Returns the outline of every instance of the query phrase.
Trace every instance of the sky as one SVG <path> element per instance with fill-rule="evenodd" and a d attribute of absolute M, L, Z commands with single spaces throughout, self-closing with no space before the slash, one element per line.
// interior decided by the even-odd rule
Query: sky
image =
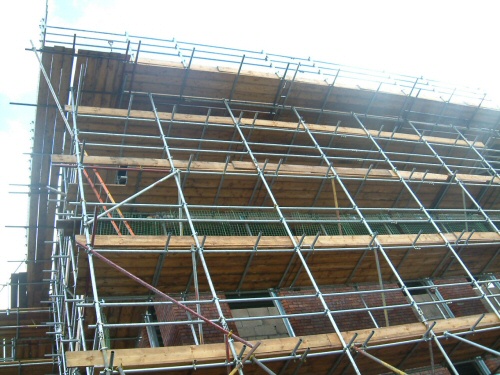
<path fill-rule="evenodd" d="M 48 21 L 49 25 L 140 35 L 239 48 L 304 57 L 384 71 L 423 77 L 470 87 L 487 93 L 496 103 L 500 103 L 500 57 L 497 44 L 500 28 L 497 18 L 500 4 L 493 0 L 459 1 L 412 1 L 398 0 L 306 1 L 230 1 L 90 0 L 48 0 Z M 30 39 L 39 46 L 40 22 L 45 16 L 46 0 L 0 1 L 2 54 L 0 60 L 0 159 L 3 163 L 3 170 L 0 174 L 0 239 L 0 285 L 8 283 L 10 274 L 23 265 L 26 254 L 26 229 L 5 226 L 25 226 L 27 220 L 27 188 L 12 184 L 29 184 L 29 156 L 32 140 L 33 107 L 8 104 L 12 102 L 35 103 L 38 80 L 38 63 L 32 51 L 25 51 L 30 45 Z M 7 306 L 7 287 L 0 294 L 0 309 Z"/>

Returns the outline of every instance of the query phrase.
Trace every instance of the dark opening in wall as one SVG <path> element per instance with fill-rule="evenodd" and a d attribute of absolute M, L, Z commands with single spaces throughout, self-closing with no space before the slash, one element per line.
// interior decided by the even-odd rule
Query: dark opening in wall
<path fill-rule="evenodd" d="M 127 173 L 128 171 L 126 170 L 127 166 L 119 166 L 120 169 L 117 172 L 116 180 L 116 184 L 125 185 L 127 184 L 127 178 L 128 180 Z"/>
<path fill-rule="evenodd" d="M 271 296 L 270 292 L 250 292 L 252 293 L 232 294 L 226 294 L 226 299 L 243 299 L 242 301 L 232 302 L 228 303 L 233 317 L 237 319 L 243 319 L 234 322 L 237 328 L 239 335 L 249 340 L 254 339 L 266 339 L 284 337 L 289 337 L 290 333 L 288 328 L 289 324 L 286 318 L 279 317 L 281 316 L 279 301 L 267 300 L 261 300 L 261 298 L 268 298 Z"/>
<path fill-rule="evenodd" d="M 459 375 L 484 375 L 489 374 L 489 371 L 485 372 L 478 364 L 477 361 L 468 361 L 470 362 L 465 362 L 457 364 L 454 364 L 454 366 L 457 371 Z M 448 370 L 452 373 L 454 372 L 448 366 Z M 484 364 L 484 369 L 486 369 L 485 365 Z"/>
<path fill-rule="evenodd" d="M 432 280 L 428 279 L 422 279 L 424 280 L 408 281 L 404 281 L 409 293 L 413 299 L 417 304 L 427 320 L 436 319 L 446 319 L 455 317 Z M 405 297 L 410 297 L 404 291 Z"/>
<path fill-rule="evenodd" d="M 28 306 L 27 289 L 27 272 L 20 272 L 11 274 L 11 308 L 24 308 Z"/>
<path fill-rule="evenodd" d="M 259 300 L 259 298 L 269 298 L 270 296 L 268 292 L 250 292 L 252 293 L 236 294 L 238 293 L 230 294 L 226 294 L 226 299 L 245 299 L 244 301 L 230 302 L 228 304 L 231 310 L 232 309 L 258 308 L 261 307 L 273 307 L 274 305 L 272 300 Z"/>
<path fill-rule="evenodd" d="M 409 289 L 409 293 L 414 296 L 417 295 L 423 295 L 427 294 L 427 288 L 425 288 L 423 283 L 420 281 L 406 281 L 405 284 L 407 288 L 416 288 L 414 289 Z M 408 295 L 404 292 L 403 292 L 406 297 Z"/>
<path fill-rule="evenodd" d="M 159 326 L 148 326 L 147 329 L 151 347 L 163 347 L 164 344 Z M 147 312 L 145 321 L 149 323 L 158 322 L 158 320 L 154 306 L 150 306 Z"/>

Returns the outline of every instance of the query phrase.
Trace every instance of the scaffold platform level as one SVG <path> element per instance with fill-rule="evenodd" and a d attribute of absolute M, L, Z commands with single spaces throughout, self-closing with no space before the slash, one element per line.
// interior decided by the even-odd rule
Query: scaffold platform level
<path fill-rule="evenodd" d="M 32 160 L 28 233 L 27 282 L 11 286 L 27 298 L 12 298 L 16 305 L 0 314 L 4 358 L 0 363 L 2 373 L 77 373 L 230 374 L 328 374 L 423 373 L 458 374 L 465 361 L 482 373 L 498 371 L 500 340 L 500 188 L 499 109 L 482 93 L 417 77 L 369 71 L 316 60 L 162 39 L 45 26 L 41 48 L 31 48 L 41 67 Z"/>

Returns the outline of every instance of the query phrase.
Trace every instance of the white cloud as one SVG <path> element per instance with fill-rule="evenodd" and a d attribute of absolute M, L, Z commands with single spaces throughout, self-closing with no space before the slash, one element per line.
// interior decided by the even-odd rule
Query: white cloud
<path fill-rule="evenodd" d="M 498 77 L 496 65 L 496 49 L 491 45 L 493 36 L 498 35 L 499 27 L 495 19 L 498 7 L 494 1 L 478 1 L 473 4 L 465 2 L 424 0 L 417 3 L 392 0 L 374 1 L 359 0 L 346 2 L 334 1 L 328 2 L 313 0 L 296 5 L 286 1 L 270 1 L 236 2 L 227 0 L 170 2 L 154 0 L 143 0 L 138 7 L 137 2 L 129 0 L 115 1 L 96 1 L 54 2 L 52 21 L 72 27 L 160 37 L 168 39 L 175 37 L 180 40 L 258 50 L 319 59 L 412 75 L 419 76 L 482 88 L 488 91 L 498 91 L 497 85 L 493 83 L 492 74 Z M 71 10 L 70 22 L 65 21 L 68 17 Z"/>
<path fill-rule="evenodd" d="M 29 151 L 30 145 L 30 139 L 29 124 L 9 120 L 5 130 L 0 131 L 0 148 L 3 162 L 2 167 L 2 178 L 0 182 L 0 195 L 2 211 L 0 218 L 0 238 L 2 238 L 2 245 L 0 249 L 0 272 L 2 284 L 8 282 L 11 273 L 17 270 L 25 270 L 25 265 L 16 261 L 24 260 L 26 256 L 26 230 L 21 228 L 9 228 L 5 226 L 26 226 L 27 198 L 27 194 L 14 194 L 10 192 L 27 192 L 27 187 L 17 186 L 11 186 L 11 184 L 28 184 L 29 156 L 22 154 Z M 4 288 L 0 296 L 0 306 L 7 306 L 8 296 L 8 288 Z"/>
<path fill-rule="evenodd" d="M 20 0 L 13 2 L 1 2 L 0 9 L 2 16 L 0 27 L 3 54 L 0 60 L 0 158 L 3 162 L 0 178 L 0 204 L 2 211 L 0 218 L 0 236 L 2 243 L 0 250 L 0 284 L 7 283 L 11 273 L 15 271 L 19 264 L 10 261 L 24 260 L 26 252 L 26 231 L 22 229 L 5 228 L 6 225 L 26 225 L 27 195 L 23 194 L 8 194 L 13 191 L 26 191 L 26 188 L 12 186 L 8 184 L 28 184 L 29 167 L 28 158 L 24 153 L 30 152 L 30 135 L 29 131 L 30 123 L 34 118 L 32 108 L 10 106 L 8 102 L 23 102 L 34 103 L 36 96 L 36 91 L 38 80 L 38 63 L 33 53 L 24 50 L 30 46 L 31 38 L 38 47 L 39 31 L 39 23 L 45 12 L 45 5 L 43 1 Z M 4 288 L 0 294 L 0 307 L 7 307 L 8 295 L 8 288 Z"/>
<path fill-rule="evenodd" d="M 44 15 L 45 6 L 43 1 L 36 1 L 20 0 L 13 2 L 3 2 L 0 6 L 0 10 L 3 16 L 0 25 L 0 35 L 2 35 L 2 49 L 4 52 L 0 64 L 0 72 L 1 92 L 7 93 L 10 100 L 14 101 L 18 100 L 26 94 L 33 93 L 33 89 L 36 85 L 38 72 L 36 59 L 32 52 L 25 51 L 25 48 L 30 47 L 31 38 L 37 47 L 39 44 L 39 39 L 40 31 L 39 24 Z"/>

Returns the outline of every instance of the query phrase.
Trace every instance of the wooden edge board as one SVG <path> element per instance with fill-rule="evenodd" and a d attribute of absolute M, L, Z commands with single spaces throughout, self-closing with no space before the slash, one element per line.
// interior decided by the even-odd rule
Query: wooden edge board
<path fill-rule="evenodd" d="M 96 235 L 94 244 L 94 248 L 115 247 L 126 247 L 152 249 L 163 249 L 167 240 L 167 236 L 154 236 L 142 235 L 132 236 Z M 365 248 L 371 243 L 372 237 L 368 235 L 353 235 L 349 236 L 319 236 L 315 244 L 315 248 Z M 257 238 L 253 236 L 207 236 L 204 242 L 204 249 L 253 249 Z M 417 237 L 414 233 L 393 235 L 378 235 L 378 239 L 383 246 L 411 246 Z M 292 249 L 293 245 L 289 237 L 285 236 L 262 236 L 258 248 L 267 249 Z M 495 232 L 473 232 L 469 232 L 462 235 L 462 239 L 468 239 L 468 243 L 495 242 L 500 242 L 500 235 Z M 190 249 L 195 240 L 190 236 L 171 236 L 168 248 L 175 249 Z M 444 241 L 439 234 L 421 234 L 416 245 L 443 245 Z M 444 234 L 449 242 L 454 243 L 461 233 L 457 232 Z M 310 246 L 317 236 L 306 236 L 302 243 L 304 248 Z M 74 237 L 77 242 L 84 244 L 86 238 L 80 234 Z M 300 237 L 296 237 L 296 242 L 300 241 Z M 200 242 L 204 239 L 199 236 Z"/>
<path fill-rule="evenodd" d="M 176 168 L 184 171 L 188 169 L 192 171 L 237 173 L 240 172 L 256 172 L 253 162 L 233 161 L 226 166 L 226 163 L 216 162 L 198 161 L 190 162 L 186 160 L 174 160 Z M 165 159 L 122 157 L 92 156 L 86 156 L 84 160 L 84 164 L 95 166 L 95 165 L 132 166 L 140 168 L 156 168 L 171 169 L 170 162 Z M 275 174 L 278 169 L 281 175 L 316 176 L 325 176 L 328 171 L 328 167 L 324 166 L 315 166 L 291 164 L 266 163 L 265 168 L 266 174 Z M 353 168 L 337 167 L 336 172 L 341 177 L 376 179 L 389 179 L 397 181 L 399 177 L 392 171 L 383 169 Z M 449 180 L 449 176 L 445 174 L 430 173 L 403 171 L 399 171 L 400 175 L 406 180 L 411 181 L 422 181 L 445 182 Z M 496 177 L 487 176 L 464 174 L 457 174 L 455 178 L 467 183 L 476 183 L 483 184 L 491 182 L 494 184 L 500 184 L 500 178 Z M 51 155 L 52 163 L 64 163 L 76 165 L 77 161 L 76 156 L 72 155 Z M 264 168 L 264 164 L 260 163 L 261 168 Z"/>
<path fill-rule="evenodd" d="M 239 68 L 222 65 L 191 64 L 189 69 L 199 72 L 223 74 L 234 76 L 238 75 L 244 77 L 273 81 L 288 80 L 293 80 L 294 82 L 308 84 L 323 87 L 328 87 L 329 83 L 320 76 L 316 77 L 306 77 L 302 75 L 297 76 L 293 70 L 287 71 L 284 76 L 279 76 L 274 70 L 263 67 L 259 70 L 247 68 Z M 151 66 L 171 69 L 186 70 L 185 66 L 180 62 L 169 61 L 149 58 L 141 58 L 137 61 L 140 66 L 147 67 Z M 341 83 L 337 82 L 335 87 L 354 91 L 376 91 L 380 90 L 378 83 L 366 81 L 358 80 L 355 84 L 345 82 Z M 403 97 L 407 95 L 399 85 L 385 85 L 380 93 Z M 474 107 L 482 104 L 482 100 L 478 98 L 471 103 L 472 98 L 460 99 L 453 97 L 450 102 L 455 105 Z M 419 95 L 420 99 L 430 100 L 438 103 L 442 100 L 442 96 L 438 91 L 423 90 Z M 486 104 L 485 109 L 497 109 L 497 107 L 490 107 Z"/>
<path fill-rule="evenodd" d="M 78 106 L 78 115 L 88 115 L 131 118 L 134 119 L 156 119 L 153 111 L 131 110 L 129 114 L 128 109 L 119 109 L 95 107 Z M 347 135 L 366 136 L 364 129 L 341 126 L 314 124 L 307 124 L 310 130 L 319 132 L 334 133 L 341 135 Z M 272 128 L 285 128 L 295 130 L 298 125 L 294 122 L 290 122 L 242 118 L 240 121 L 243 125 Z M 370 134 L 375 137 L 381 138 L 414 141 L 420 141 L 420 137 L 416 134 L 396 133 L 373 130 L 369 130 Z M 468 146 L 466 141 L 449 138 L 429 136 L 425 136 L 421 138 L 431 143 L 450 145 Z M 205 123 L 207 119 L 205 115 L 193 115 L 176 113 L 173 120 L 188 122 L 192 122 Z M 210 116 L 209 123 L 233 125 L 233 121 L 230 117 L 216 116 Z M 164 121 L 172 120 L 172 113 L 166 112 L 158 112 L 159 119 Z M 473 144 L 477 148 L 484 148 L 483 142 L 477 142 Z M 65 109 L 68 113 L 72 111 L 72 107 L 66 104 Z"/>
<path fill-rule="evenodd" d="M 223 362 L 226 358 L 226 351 L 224 342 L 219 344 L 213 344 L 134 349 L 115 349 L 115 364 L 120 364 L 125 368 L 164 366 L 169 365 L 173 366 L 178 365 L 192 364 L 195 359 L 197 363 Z M 370 342 L 370 346 L 393 343 L 422 338 L 428 328 L 422 323 L 413 323 L 411 324 L 343 332 L 342 336 L 345 342 L 349 342 L 355 334 L 358 334 L 356 342 L 362 343 L 374 332 Z M 289 355 L 296 346 L 298 337 L 262 340 L 260 345 L 255 352 L 256 357 L 264 358 Z M 306 336 L 300 337 L 303 341 L 299 352 L 303 352 L 304 348 L 309 348 L 311 353 L 334 350 L 341 350 L 343 347 L 337 334 L 331 333 Z M 433 330 L 436 335 L 441 335 L 447 331 L 456 333 L 466 331 L 478 321 L 480 315 L 474 315 L 465 317 L 442 320 L 437 320 Z M 66 352 L 66 359 L 68 367 L 79 367 L 88 366 L 103 367 L 103 353 L 99 351 L 78 351 L 76 352 Z M 476 326 L 476 330 L 499 326 L 500 322 L 497 316 L 493 312 L 484 316 L 480 323 Z M 242 344 L 235 342 L 236 351 L 240 352 Z M 482 334 L 478 332 L 476 336 Z"/>

